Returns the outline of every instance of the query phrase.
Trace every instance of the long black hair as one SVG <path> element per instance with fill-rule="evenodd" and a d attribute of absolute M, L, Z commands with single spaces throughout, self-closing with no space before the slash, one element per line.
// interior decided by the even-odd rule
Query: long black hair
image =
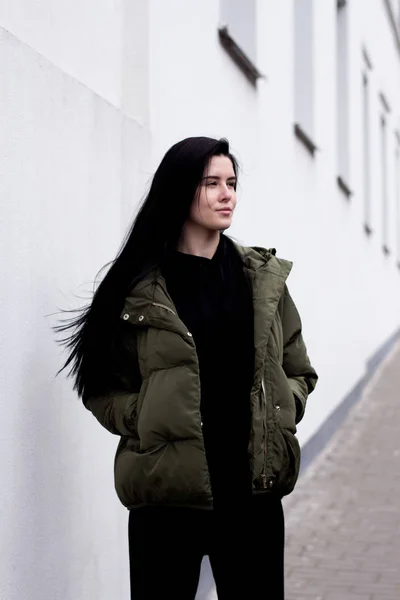
<path fill-rule="evenodd" d="M 68 319 L 55 329 L 59 332 L 68 334 L 60 341 L 69 349 L 69 355 L 61 371 L 68 367 L 70 375 L 74 377 L 74 388 L 84 400 L 87 396 L 108 392 L 115 334 L 126 296 L 132 288 L 152 270 L 160 265 L 168 252 L 176 248 L 186 219 L 208 164 L 213 156 L 225 155 L 231 159 L 236 177 L 238 173 L 238 165 L 235 157 L 231 155 L 228 140 L 203 137 L 191 137 L 177 143 L 168 150 L 155 173 L 148 193 L 115 259 L 95 292 L 90 305 L 80 310 L 78 316 Z"/>

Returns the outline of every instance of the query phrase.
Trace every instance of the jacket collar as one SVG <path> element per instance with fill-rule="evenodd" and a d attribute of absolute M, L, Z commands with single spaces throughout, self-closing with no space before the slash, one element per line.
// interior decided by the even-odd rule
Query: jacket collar
<path fill-rule="evenodd" d="M 236 249 L 241 257 L 252 287 L 254 309 L 257 313 L 259 302 L 269 307 L 268 314 L 272 315 L 265 324 L 269 327 L 283 291 L 286 280 L 292 268 L 292 262 L 276 257 L 274 248 L 269 250 L 257 247 L 247 247 L 235 244 Z M 168 293 L 165 280 L 160 269 L 154 269 L 141 281 L 135 287 L 126 298 L 121 318 L 129 321 L 134 324 L 148 325 L 150 320 L 152 324 L 177 330 L 177 312 L 172 300 Z M 171 321 L 176 323 L 172 326 Z"/>
<path fill-rule="evenodd" d="M 257 247 L 247 247 L 235 244 L 237 250 L 242 259 L 245 266 L 249 271 L 254 272 L 265 269 L 279 277 L 282 277 L 286 280 L 292 268 L 292 262 L 282 259 L 276 257 L 276 251 L 274 248 L 268 249 Z"/>

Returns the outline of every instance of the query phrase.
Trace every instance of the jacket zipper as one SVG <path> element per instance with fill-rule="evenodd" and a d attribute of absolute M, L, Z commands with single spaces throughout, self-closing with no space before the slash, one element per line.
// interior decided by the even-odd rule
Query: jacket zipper
<path fill-rule="evenodd" d="M 264 460 L 263 471 L 261 475 L 262 480 L 264 489 L 267 489 L 267 480 L 266 471 L 267 449 L 267 432 L 266 423 L 264 419 L 264 425 L 265 429 L 264 434 Z M 262 378 L 261 382 L 262 392 L 266 403 L 266 390 L 265 385 L 264 378 Z"/>

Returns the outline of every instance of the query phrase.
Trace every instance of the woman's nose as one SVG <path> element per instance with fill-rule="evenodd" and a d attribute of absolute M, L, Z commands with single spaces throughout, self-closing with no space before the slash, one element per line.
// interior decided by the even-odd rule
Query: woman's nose
<path fill-rule="evenodd" d="M 232 190 L 226 186 L 225 187 L 221 193 L 221 199 L 227 201 L 231 200 L 231 199 L 233 195 Z"/>

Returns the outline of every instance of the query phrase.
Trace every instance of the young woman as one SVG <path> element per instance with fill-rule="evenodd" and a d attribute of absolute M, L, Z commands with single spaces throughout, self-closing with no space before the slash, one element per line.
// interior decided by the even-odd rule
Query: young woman
<path fill-rule="evenodd" d="M 156 172 L 148 194 L 122 248 L 96 292 L 90 305 L 77 320 L 60 329 L 74 327 L 67 364 L 74 376 L 76 388 L 85 405 L 106 429 L 121 437 L 115 460 L 115 488 L 122 503 L 130 510 L 129 529 L 132 599 L 195 599 L 203 555 L 209 556 L 219 599 L 248 598 L 283 599 L 284 524 L 281 498 L 293 490 L 299 471 L 300 451 L 295 435 L 296 425 L 303 416 L 307 398 L 318 378 L 309 361 L 302 336 L 300 318 L 285 283 L 292 264 L 275 256 L 275 250 L 239 247 L 222 233 L 230 227 L 235 209 L 238 168 L 227 141 L 201 137 L 182 140 L 168 151 Z"/>

